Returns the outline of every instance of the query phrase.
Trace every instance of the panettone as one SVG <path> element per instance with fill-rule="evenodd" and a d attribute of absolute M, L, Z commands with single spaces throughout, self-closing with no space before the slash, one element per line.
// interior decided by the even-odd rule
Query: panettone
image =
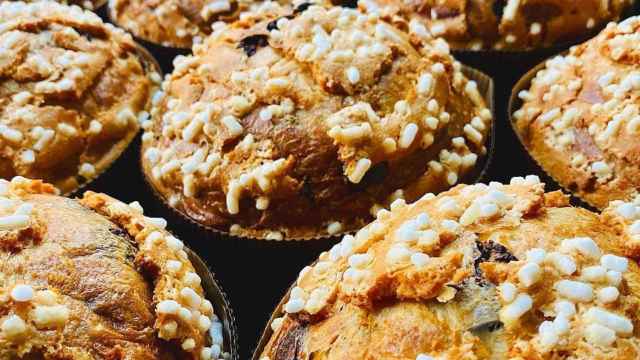
<path fill-rule="evenodd" d="M 55 188 L 43 182 L 17 177 L 10 182 L 0 179 L 0 359 L 88 359 L 104 360 L 123 359 L 192 359 L 205 360 L 221 358 L 222 326 L 215 314 L 211 302 L 205 298 L 200 278 L 189 259 L 182 242 L 166 231 L 164 219 L 145 217 L 138 202 L 127 205 L 106 195 L 87 192 L 82 199 L 75 200 L 57 196 Z"/>
<path fill-rule="evenodd" d="M 567 197 L 559 192 L 545 193 L 543 184 L 534 176 L 512 179 L 510 186 L 497 183 L 458 186 L 437 196 L 430 193 L 411 205 L 399 199 L 391 205 L 391 211 L 381 210 L 375 221 L 321 255 L 316 263 L 303 269 L 266 334 L 269 340 L 254 358 L 264 360 L 321 359 L 325 360 L 376 359 L 412 360 L 455 359 L 637 359 L 640 355 L 639 311 L 640 271 L 636 262 L 625 257 L 635 247 L 620 231 L 627 231 L 637 237 L 640 214 L 639 202 L 615 204 L 602 216 L 583 209 L 569 206 Z"/>
<path fill-rule="evenodd" d="M 638 103 L 640 92 L 640 71 L 636 38 L 640 37 L 640 18 L 632 17 L 619 24 L 611 24 L 597 37 L 571 49 L 568 53 L 549 60 L 524 89 L 515 91 L 522 102 L 521 108 L 513 113 L 514 127 L 529 152 L 542 168 L 565 188 L 595 207 L 602 209 L 612 200 L 628 200 L 634 198 L 640 187 L 640 146 L 638 142 L 640 131 L 640 110 Z"/>
<path fill-rule="evenodd" d="M 608 22 L 617 20 L 632 5 L 633 0 L 507 0 L 415 0 L 411 1 L 393 0 L 361 0 L 358 5 L 369 11 L 375 11 L 399 24 L 406 24 L 413 21 L 425 25 L 433 36 L 440 36 L 449 41 L 453 48 L 477 50 L 486 49 L 498 49 L 523 50 L 546 47 L 571 42 L 586 36 Z"/>
<path fill-rule="evenodd" d="M 64 193 L 69 193 L 100 174 L 123 152 L 139 130 L 139 121 L 147 118 L 152 96 L 159 86 L 161 79 L 154 61 L 123 31 L 103 22 L 97 15 L 74 6 L 68 6 L 48 1 L 28 3 L 5 1 L 0 4 L 0 177 L 6 179 L 18 176 L 42 179 L 55 185 Z"/>
<path fill-rule="evenodd" d="M 486 152 L 485 143 L 492 125 L 492 115 L 475 81 L 466 78 L 443 40 L 413 37 L 378 19 L 375 14 L 365 15 L 353 9 L 336 7 L 330 9 L 306 4 L 297 8 L 292 14 L 277 18 L 269 15 L 248 17 L 216 32 L 202 44 L 194 47 L 194 55 L 175 59 L 175 70 L 162 85 L 163 95 L 154 102 L 151 119 L 143 123 L 142 166 L 148 180 L 165 202 L 199 224 L 241 236 L 274 239 L 302 239 L 334 234 L 361 227 L 382 206 L 399 197 L 414 199 L 427 192 L 446 190 L 482 165 Z"/>

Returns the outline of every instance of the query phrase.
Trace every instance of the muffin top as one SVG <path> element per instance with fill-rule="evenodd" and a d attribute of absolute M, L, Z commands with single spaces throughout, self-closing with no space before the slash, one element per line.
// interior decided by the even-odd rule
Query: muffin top
<path fill-rule="evenodd" d="M 542 70 L 537 73 L 528 90 L 520 91 L 518 95 L 523 103 L 521 108 L 513 114 L 514 123 L 518 134 L 533 157 L 554 178 L 564 187 L 592 205 L 601 209 L 614 199 L 628 200 L 636 196 L 640 187 L 640 145 L 637 140 L 640 133 L 640 111 L 638 104 L 640 97 L 640 71 L 635 39 L 640 35 L 640 18 L 633 17 L 617 25 L 611 24 L 603 32 L 593 39 L 572 49 L 568 54 L 551 59 Z"/>
<path fill-rule="evenodd" d="M 95 10 L 99 8 L 107 2 L 107 0 L 49 0 L 68 5 L 77 5 L 89 10 Z M 31 2 L 42 1 L 44 0 L 26 0 L 23 2 Z"/>
<path fill-rule="evenodd" d="M 127 205 L 103 194 L 88 192 L 79 201 L 57 196 L 57 190 L 49 184 L 17 177 L 10 181 L 0 180 L 0 359 L 54 358 L 59 359 L 205 359 L 217 358 L 222 342 L 219 322 L 214 314 L 211 302 L 206 299 L 198 277 L 181 242 L 166 231 L 164 219 L 145 217 L 138 202 Z"/>
<path fill-rule="evenodd" d="M 149 0 L 109 0 L 109 15 L 113 21 L 139 38 L 162 46 L 178 48 L 189 48 L 195 43 L 199 43 L 211 33 L 213 29 L 225 22 L 231 22 L 237 20 L 244 12 L 282 12 L 291 2 L 286 0 L 274 1 L 234 0 L 169 0 L 165 1 Z M 281 7 L 280 3 L 286 7 Z"/>
<path fill-rule="evenodd" d="M 476 161 L 486 153 L 484 143 L 491 126 L 492 116 L 475 81 L 468 80 L 461 72 L 461 65 L 453 60 L 444 41 L 413 38 L 370 15 L 364 15 L 353 9 L 305 6 L 292 15 L 275 19 L 253 17 L 239 21 L 212 35 L 204 44 L 194 47 L 194 56 L 177 58 L 175 71 L 163 84 L 164 96 L 155 102 L 151 119 L 143 124 L 143 168 L 151 184 L 170 205 L 200 224 L 237 235 L 270 239 L 315 237 L 357 228 L 381 205 L 401 196 L 413 199 L 429 191 L 438 191 L 448 188 L 476 167 Z"/>
<path fill-rule="evenodd" d="M 444 0 L 402 1 L 398 0 L 361 0 L 358 5 L 370 11 L 376 11 L 401 23 L 413 20 L 424 24 L 433 36 L 443 36 L 455 49 L 507 49 L 520 50 L 552 46 L 559 43 L 569 42 L 585 36 L 610 21 L 617 20 L 626 9 L 632 4 L 634 0 L 613 0 L 607 1 L 593 0 Z"/>
<path fill-rule="evenodd" d="M 496 183 L 459 186 L 437 196 L 429 194 L 411 205 L 396 199 L 390 211 L 382 210 L 375 221 L 362 229 L 354 236 L 348 235 L 310 267 L 304 268 L 282 306 L 283 316 L 272 321 L 269 341 L 260 356 L 261 360 L 308 359 L 452 359 L 634 359 L 640 357 L 638 330 L 640 275 L 637 263 L 621 255 L 630 249 L 626 241 L 608 222 L 616 222 L 623 226 L 633 220 L 622 217 L 614 207 L 609 217 L 569 206 L 567 197 L 560 192 L 544 193 L 544 187 L 535 176 L 512 179 L 509 186 Z M 635 219 L 640 215 L 639 199 L 633 206 Z"/>
<path fill-rule="evenodd" d="M 9 179 L 17 175 L 42 179 L 55 185 L 64 193 L 70 192 L 98 175 L 122 153 L 139 129 L 138 119 L 146 119 L 150 96 L 161 80 L 154 62 L 123 31 L 103 22 L 97 15 L 74 6 L 67 6 L 52 2 L 39 2 L 27 4 L 20 2 L 1 2 L 0 7 L 0 145 L 0 177 Z"/>

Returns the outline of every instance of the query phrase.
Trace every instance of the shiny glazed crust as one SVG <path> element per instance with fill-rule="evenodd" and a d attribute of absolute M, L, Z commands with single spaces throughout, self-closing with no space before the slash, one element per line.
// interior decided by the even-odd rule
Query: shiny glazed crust
<path fill-rule="evenodd" d="M 512 179 L 510 186 L 497 183 L 459 186 L 437 196 L 427 195 L 411 205 L 399 199 L 390 211 L 382 210 L 375 221 L 321 255 L 318 261 L 301 272 L 296 283 L 277 311 L 281 316 L 272 321 L 268 344 L 255 357 L 262 360 L 319 359 L 408 359 L 635 359 L 639 356 L 638 319 L 640 270 L 635 262 L 623 257 L 633 247 L 609 223 L 616 220 L 623 227 L 640 218 L 638 203 L 624 205 L 622 213 L 633 216 L 623 222 L 617 207 L 612 207 L 609 216 L 600 216 L 585 209 L 570 207 L 566 196 L 559 192 L 546 193 L 536 176 Z"/>
<path fill-rule="evenodd" d="M 611 1 L 591 0 L 574 1 L 570 0 L 415 0 L 411 1 L 391 0 L 361 0 L 358 5 L 371 11 L 377 11 L 399 23 L 414 21 L 424 24 L 433 36 L 443 36 L 454 48 L 475 50 L 488 49 L 500 49 L 521 50 L 545 47 L 575 40 L 590 33 L 593 29 L 612 21 L 618 20 L 623 11 L 630 6 L 633 0 L 615 0 Z"/>
<path fill-rule="evenodd" d="M 240 18 L 243 13 L 254 12 L 284 12 L 291 2 L 287 1 L 224 0 L 170 0 L 166 1 L 144 0 L 109 0 L 109 14 L 113 21 L 139 38 L 162 46 L 178 48 L 189 48 L 195 43 L 199 43 L 211 33 L 217 22 L 232 22 Z M 280 7 L 279 1 L 285 7 Z"/>
<path fill-rule="evenodd" d="M 0 177 L 9 179 L 17 175 L 42 179 L 55 185 L 64 193 L 69 193 L 100 174 L 124 151 L 139 129 L 138 120 L 146 118 L 151 95 L 161 80 L 157 66 L 123 31 L 103 22 L 97 15 L 74 6 L 68 6 L 50 2 L 25 3 L 19 2 L 3 2 L 0 6 L 0 149 Z"/>
<path fill-rule="evenodd" d="M 192 359 L 212 359 L 210 329 L 218 322 L 211 303 L 205 299 L 200 280 L 187 256 L 180 241 L 164 230 L 166 223 L 163 219 L 145 217 L 139 204 L 127 205 L 103 194 L 87 192 L 81 200 L 74 200 L 56 196 L 57 190 L 49 184 L 17 177 L 10 182 L 3 180 L 0 184 L 2 208 L 0 218 L 0 358 L 5 359 Z"/>
<path fill-rule="evenodd" d="M 142 158 L 144 172 L 152 185 L 170 205 L 200 224 L 241 236 L 274 239 L 303 239 L 338 233 L 360 227 L 380 207 L 399 197 L 414 199 L 427 192 L 447 189 L 475 168 L 477 161 L 487 153 L 484 144 L 491 126 L 492 117 L 475 82 L 465 78 L 458 63 L 453 60 L 444 41 L 413 38 L 370 15 L 364 15 L 352 9 L 304 6 L 288 17 L 247 18 L 215 33 L 204 44 L 194 47 L 194 56 L 180 58 L 172 75 L 163 84 L 164 97 L 155 100 L 152 120 L 144 123 Z"/>
<path fill-rule="evenodd" d="M 575 47 L 565 56 L 560 56 L 547 61 L 546 68 L 538 72 L 529 89 L 521 91 L 518 95 L 523 101 L 522 107 L 513 114 L 516 130 L 533 158 L 557 181 L 568 190 L 595 207 L 602 209 L 612 200 L 627 200 L 635 197 L 640 186 L 640 146 L 637 140 L 640 132 L 640 110 L 637 104 L 640 86 L 640 73 L 637 68 L 638 60 L 635 38 L 640 35 L 640 19 L 636 17 L 626 20 L 618 25 L 612 24 L 594 39 Z"/>

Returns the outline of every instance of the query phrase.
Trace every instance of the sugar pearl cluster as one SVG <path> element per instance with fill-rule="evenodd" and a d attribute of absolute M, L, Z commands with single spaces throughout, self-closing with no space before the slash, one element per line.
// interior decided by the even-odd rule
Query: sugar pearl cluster
<path fill-rule="evenodd" d="M 11 186 L 19 186 L 27 179 L 20 177 L 14 177 L 10 182 L 5 180 L 0 180 L 0 231 L 17 231 L 28 228 L 30 223 L 33 209 L 33 204 L 22 200 L 11 191 Z"/>
<path fill-rule="evenodd" d="M 450 184 L 456 184 L 459 172 L 474 165 L 478 157 L 465 143 L 465 138 L 473 144 L 472 149 L 482 149 L 486 132 L 490 126 L 491 115 L 474 81 L 469 81 L 462 74 L 458 63 L 451 64 L 447 48 L 440 54 L 446 59 L 446 63 L 425 61 L 424 70 L 415 75 L 415 97 L 397 100 L 392 110 L 383 115 L 374 111 L 370 103 L 358 102 L 342 109 L 326 118 L 327 133 L 338 146 L 345 174 L 352 183 L 359 183 L 370 168 L 378 162 L 430 147 L 451 120 L 451 115 L 445 109 L 446 96 L 441 91 L 445 84 L 452 84 L 471 100 L 476 112 L 475 116 L 467 120 L 462 136 L 451 142 L 451 148 L 440 153 L 440 161 L 449 171 L 444 173 Z M 316 64 L 323 70 L 346 68 L 343 77 L 339 75 L 336 80 L 349 94 L 375 84 L 378 70 L 381 64 L 392 59 L 391 46 L 406 46 L 408 41 L 405 34 L 396 30 L 379 20 L 376 11 L 365 15 L 354 10 L 335 8 L 328 10 L 313 6 L 300 16 L 300 23 L 309 22 L 312 26 L 304 28 L 293 22 L 279 21 L 279 29 L 270 33 L 277 38 L 292 39 L 303 38 L 309 42 L 294 42 L 295 46 L 291 48 L 297 60 Z M 422 53 L 438 53 L 438 42 L 432 41 L 423 45 Z M 357 45 L 355 51 L 351 49 L 351 44 Z M 322 19 L 325 12 L 330 17 Z M 446 69 L 452 65 L 453 71 Z M 337 18 L 336 23 L 330 20 Z"/>
<path fill-rule="evenodd" d="M 88 143 L 68 155 L 77 158 L 78 166 L 75 173 L 68 175 L 74 178 L 78 175 L 86 180 L 94 178 L 101 169 L 96 169 L 95 164 L 109 154 L 91 149 L 89 144 L 105 137 L 114 137 L 113 146 L 119 141 L 123 141 L 138 129 L 138 120 L 148 115 L 139 104 L 147 101 L 138 101 L 152 88 L 159 85 L 160 77 L 150 63 L 133 51 L 120 54 L 122 45 L 135 46 L 130 36 L 122 31 L 102 22 L 99 17 L 76 6 L 66 6 L 52 2 L 41 2 L 30 4 L 19 2 L 4 2 L 0 7 L 0 21 L 3 31 L 0 40 L 0 59 L 21 59 L 19 65 L 36 74 L 34 81 L 17 86 L 8 79 L 0 83 L 0 87 L 8 86 L 4 93 L 6 110 L 0 118 L 0 145 L 9 155 L 18 174 L 38 175 L 47 178 L 51 176 L 38 169 L 56 167 L 51 165 L 43 166 L 41 162 L 61 161 L 51 153 L 63 153 L 74 144 Z M 143 76 L 131 74 L 129 81 L 140 84 L 140 94 L 132 94 L 130 101 L 112 101 L 118 105 L 93 110 L 71 108 L 70 104 L 60 102 L 61 107 L 49 106 L 45 103 L 67 98 L 78 99 L 95 90 L 88 84 L 100 81 L 102 74 L 109 73 L 105 67 L 99 74 L 94 70 L 116 58 L 123 58 L 109 66 L 120 71 L 131 70 L 127 67 L 142 66 L 145 72 Z M 40 32 L 27 32 L 20 29 L 41 21 L 48 21 L 52 27 L 52 31 Z M 70 44 L 75 44 L 76 50 L 61 48 L 52 34 Z M 88 37 L 81 32 L 89 33 L 99 28 L 106 32 L 106 37 Z M 17 71 L 12 77 L 22 84 L 24 75 Z M 63 181 L 61 187 L 64 192 L 69 191 L 68 184 Z M 73 19 L 74 26 L 67 24 L 68 19 Z M 21 16 L 16 20 L 16 13 Z M 66 158 L 65 153 L 60 159 Z"/>
<path fill-rule="evenodd" d="M 594 240 L 588 237 L 576 237 L 562 240 L 556 251 L 546 251 L 540 248 L 534 248 L 527 251 L 525 260 L 518 263 L 514 275 L 498 286 L 499 298 L 503 305 L 498 316 L 508 329 L 518 326 L 520 319 L 536 307 L 552 320 L 546 320 L 539 324 L 538 333 L 533 339 L 542 353 L 547 352 L 566 343 L 569 333 L 581 332 L 581 336 L 587 342 L 596 346 L 613 346 L 617 338 L 632 335 L 633 325 L 630 319 L 617 310 L 621 295 L 620 291 L 624 273 L 628 270 L 628 262 L 627 258 L 609 254 L 604 254 Z M 550 299 L 546 297 L 543 303 L 536 299 L 541 290 L 537 287 L 543 282 L 551 284 L 554 296 Z"/>
<path fill-rule="evenodd" d="M 379 279 L 385 279 L 386 272 L 396 274 L 403 271 L 427 272 L 433 270 L 450 277 L 442 267 L 449 259 L 438 254 L 442 247 L 479 222 L 498 221 L 500 217 L 519 219 L 522 215 L 523 208 L 528 202 L 515 195 L 510 187 L 498 183 L 468 185 L 450 195 L 445 194 L 438 196 L 427 194 L 413 204 L 408 204 L 402 199 L 395 200 L 390 207 L 390 211 L 382 208 L 378 211 L 376 220 L 353 235 L 347 235 L 327 252 L 322 253 L 316 263 L 302 270 L 283 308 L 284 313 L 293 314 L 304 312 L 312 315 L 319 313 L 331 304 L 337 293 L 343 299 L 363 293 Z M 526 178 L 513 178 L 511 187 L 525 189 L 542 188 L 539 179 L 533 175 Z M 454 288 L 445 286 L 439 293 L 423 295 L 435 297 L 442 302 L 448 302 L 456 293 Z M 408 218 L 391 229 L 388 223 L 401 214 Z M 417 212 L 416 208 L 427 210 Z M 485 210 L 491 206 L 491 211 Z"/>
<path fill-rule="evenodd" d="M 194 47 L 194 55 L 177 57 L 174 61 L 175 69 L 154 95 L 150 118 L 143 121 L 143 163 L 154 185 L 164 191 L 170 205 L 178 207 L 186 201 L 198 200 L 220 190 L 224 195 L 224 212 L 242 218 L 247 200 L 259 211 L 269 211 L 274 200 L 300 193 L 306 170 L 296 171 L 304 155 L 281 153 L 287 147 L 280 143 L 290 137 L 309 137 L 301 141 L 326 143 L 325 136 L 336 145 L 346 182 L 360 183 L 374 166 L 387 160 L 398 159 L 429 148 L 434 143 L 444 143 L 424 174 L 438 179 L 436 183 L 455 185 L 486 152 L 484 144 L 491 126 L 492 116 L 476 83 L 463 76 L 461 65 L 452 59 L 442 41 L 433 40 L 421 46 L 412 46 L 406 33 L 393 28 L 374 14 L 363 14 L 357 10 L 338 7 L 329 9 L 311 5 L 289 17 L 272 18 L 265 32 L 248 36 L 245 29 L 220 24 L 213 35 L 201 44 Z M 381 70 L 398 56 L 416 64 L 416 71 L 393 80 L 411 83 L 406 96 L 400 96 L 389 110 L 374 110 L 374 104 L 367 100 L 372 88 L 381 84 Z M 227 50 L 239 59 L 268 57 L 273 66 L 239 60 L 222 80 L 217 78 L 217 55 Z M 182 85 L 187 80 L 202 82 L 205 89 L 196 96 L 187 96 Z M 328 218 L 323 224 L 328 234 L 339 234 L 348 224 Z M 451 109 L 451 96 L 464 98 L 463 109 Z M 447 133 L 451 122 L 462 122 L 457 135 Z M 262 19 L 247 15 L 242 21 L 247 27 Z M 228 231 L 245 234 L 249 230 L 236 223 Z M 280 239 L 285 235 L 278 229 L 270 229 L 269 238 Z M 393 52 L 395 46 L 402 48 L 402 56 Z M 345 103 L 338 108 L 333 105 L 336 101 Z"/>
<path fill-rule="evenodd" d="M 112 219 L 129 232 L 138 242 L 140 252 L 161 269 L 154 291 L 157 302 L 155 309 L 157 317 L 155 326 L 158 331 L 158 336 L 163 339 L 176 341 L 183 350 L 203 360 L 216 359 L 224 357 L 222 324 L 215 314 L 212 303 L 205 298 L 200 278 L 190 261 L 182 241 L 172 235 L 165 230 L 167 223 L 164 219 L 145 216 L 142 208 L 137 201 L 127 205 L 105 195 L 87 192 L 81 202 L 87 206 Z"/>
<path fill-rule="evenodd" d="M 54 291 L 47 289 L 41 289 L 35 288 L 28 284 L 21 283 L 5 288 L 0 288 L 0 304 L 7 306 L 10 312 L 0 317 L 0 339 L 4 338 L 11 344 L 19 344 L 27 338 L 32 332 L 39 331 L 61 331 L 71 316 L 70 310 L 66 305 L 62 304 L 62 297 Z M 5 290 L 8 294 L 2 294 Z"/>

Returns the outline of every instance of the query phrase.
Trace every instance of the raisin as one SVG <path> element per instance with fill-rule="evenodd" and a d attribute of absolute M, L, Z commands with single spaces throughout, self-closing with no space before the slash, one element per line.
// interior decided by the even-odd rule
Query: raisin
<path fill-rule="evenodd" d="M 239 49 L 243 49 L 246 55 L 250 57 L 255 54 L 258 48 L 268 46 L 268 36 L 263 34 L 256 34 L 244 38 L 240 42 L 238 46 Z"/>

